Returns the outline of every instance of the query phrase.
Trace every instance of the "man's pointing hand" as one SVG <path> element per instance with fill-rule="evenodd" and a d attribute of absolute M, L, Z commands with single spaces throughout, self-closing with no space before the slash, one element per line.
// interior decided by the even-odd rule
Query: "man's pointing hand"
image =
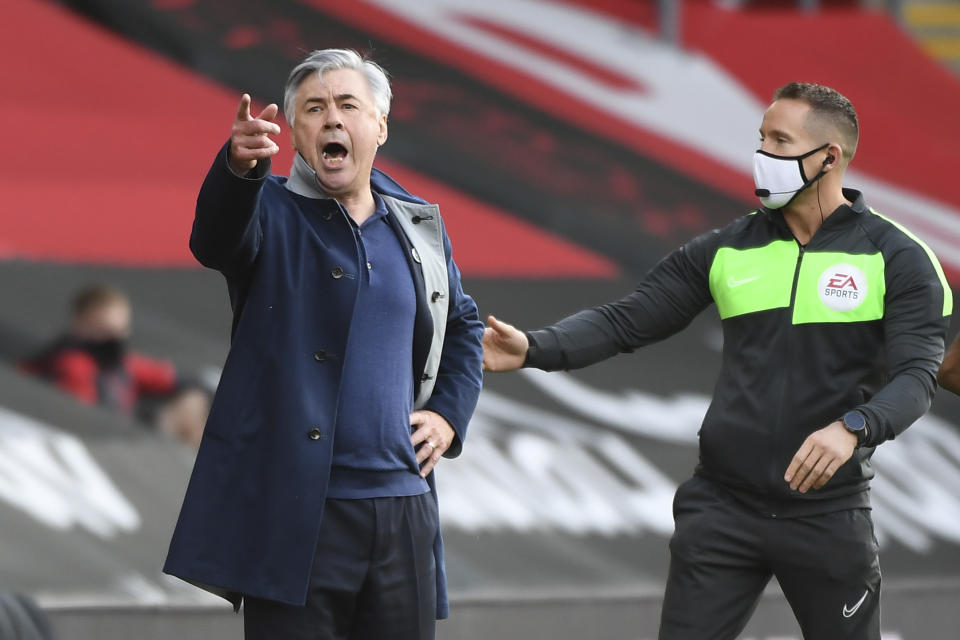
<path fill-rule="evenodd" d="M 259 160 L 271 157 L 279 151 L 279 146 L 268 136 L 281 134 L 280 126 L 274 123 L 278 113 L 278 106 L 272 103 L 266 106 L 255 119 L 250 112 L 251 99 L 249 94 L 243 93 L 231 131 L 229 155 L 229 163 L 232 170 L 239 175 L 244 175 L 254 168 Z"/>

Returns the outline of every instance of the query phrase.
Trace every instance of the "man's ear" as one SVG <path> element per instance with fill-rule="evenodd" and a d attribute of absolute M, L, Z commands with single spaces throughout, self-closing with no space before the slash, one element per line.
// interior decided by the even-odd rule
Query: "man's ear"
<path fill-rule="evenodd" d="M 379 125 L 380 129 L 377 139 L 378 146 L 382 146 L 386 142 L 388 135 L 387 115 L 380 115 Z"/>
<path fill-rule="evenodd" d="M 830 170 L 843 165 L 844 161 L 843 149 L 838 143 L 830 143 L 826 150 L 827 155 L 823 163 L 823 170 Z"/>

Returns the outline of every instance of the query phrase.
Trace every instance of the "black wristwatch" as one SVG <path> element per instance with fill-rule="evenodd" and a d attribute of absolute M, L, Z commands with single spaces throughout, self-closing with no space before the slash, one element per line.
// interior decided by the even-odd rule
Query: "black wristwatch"
<path fill-rule="evenodd" d="M 868 430 L 866 420 L 861 412 L 854 410 L 850 410 L 842 416 L 841 421 L 845 428 L 852 433 L 857 436 L 858 447 L 864 445 L 868 434 Z"/>

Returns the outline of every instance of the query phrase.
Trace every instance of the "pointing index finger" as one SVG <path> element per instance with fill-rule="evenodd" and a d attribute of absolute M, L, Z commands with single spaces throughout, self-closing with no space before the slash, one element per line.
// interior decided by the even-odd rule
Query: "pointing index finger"
<path fill-rule="evenodd" d="M 250 113 L 250 109 L 251 99 L 249 94 L 245 93 L 242 95 L 237 114 L 237 120 L 244 121 L 248 121 L 253 119 Z"/>

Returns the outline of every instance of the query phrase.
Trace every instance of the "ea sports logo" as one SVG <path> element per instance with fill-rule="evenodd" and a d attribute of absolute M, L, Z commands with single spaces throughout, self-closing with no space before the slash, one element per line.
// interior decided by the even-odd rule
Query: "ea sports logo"
<path fill-rule="evenodd" d="M 827 307 L 835 311 L 842 312 L 850 311 L 858 307 L 866 299 L 867 291 L 867 279 L 862 270 L 852 265 L 846 264 L 837 264 L 826 269 L 818 279 L 818 293 L 821 300 Z"/>

